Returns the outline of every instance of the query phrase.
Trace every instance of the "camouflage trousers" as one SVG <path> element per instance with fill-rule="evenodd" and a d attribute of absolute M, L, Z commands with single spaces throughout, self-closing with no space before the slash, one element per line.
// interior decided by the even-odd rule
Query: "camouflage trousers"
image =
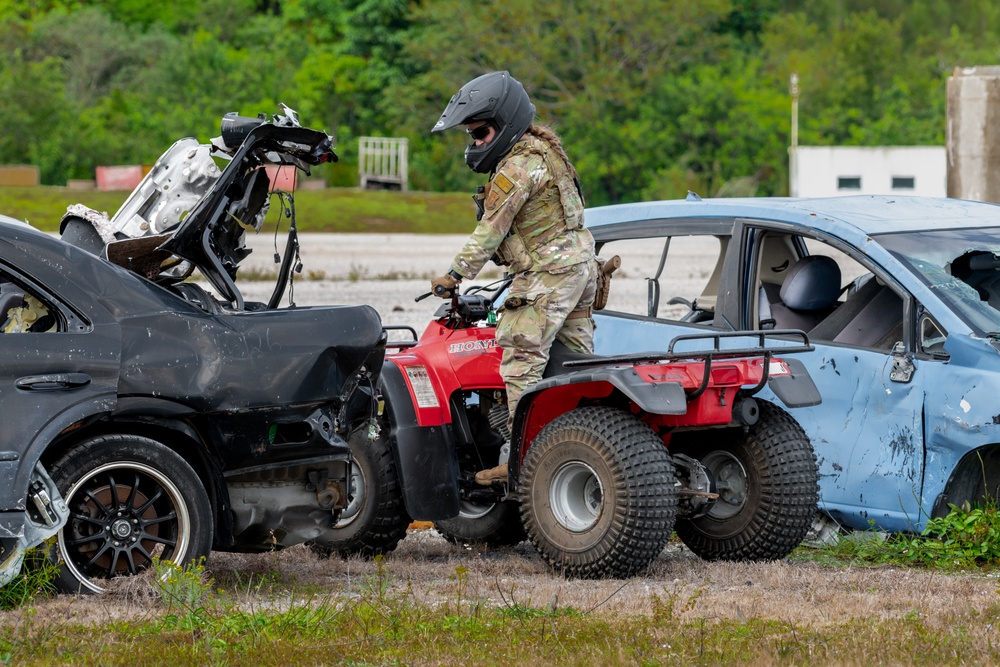
<path fill-rule="evenodd" d="M 521 296 L 526 304 L 516 309 L 504 309 L 497 326 L 496 338 L 498 346 L 502 348 L 500 372 L 506 386 L 509 410 L 508 427 L 511 423 L 518 400 L 526 389 L 539 381 L 548 362 L 551 344 L 557 339 L 575 352 L 593 353 L 594 322 L 591 316 L 567 318 L 574 311 L 593 306 L 596 292 L 597 261 L 586 261 L 578 264 L 561 273 L 537 272 L 526 272 L 516 275 L 509 290 L 510 296 Z"/>

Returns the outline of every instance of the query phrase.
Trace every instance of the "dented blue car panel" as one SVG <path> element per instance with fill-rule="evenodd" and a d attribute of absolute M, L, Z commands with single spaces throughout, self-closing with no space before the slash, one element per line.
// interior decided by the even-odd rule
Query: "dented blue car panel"
<path fill-rule="evenodd" d="M 1000 480 L 1000 357 L 993 334 L 970 326 L 969 315 L 956 311 L 953 285 L 934 284 L 891 248 L 890 234 L 974 228 L 1000 245 L 1000 207 L 976 202 L 908 197 L 847 197 L 818 200 L 772 199 L 695 200 L 630 204 L 588 209 L 586 220 L 600 246 L 617 239 L 673 236 L 724 235 L 729 229 L 729 245 L 724 257 L 713 319 L 706 321 L 685 321 L 605 311 L 596 312 L 595 350 L 603 355 L 650 349 L 678 334 L 714 329 L 753 329 L 759 324 L 755 307 L 759 283 L 755 272 L 766 235 L 799 236 L 820 241 L 856 260 L 899 297 L 903 316 L 895 348 L 810 337 L 816 350 L 795 356 L 804 363 L 824 399 L 819 406 L 794 409 L 792 413 L 812 439 L 820 464 L 821 509 L 846 526 L 862 530 L 873 525 L 888 531 L 921 530 L 929 518 L 948 512 L 948 504 L 975 501 L 987 491 L 995 495 Z M 922 327 L 945 333 L 943 341 L 933 341 Z M 972 249 L 965 254 L 981 254 L 994 263 L 988 252 Z M 766 388 L 758 397 L 775 401 Z"/>

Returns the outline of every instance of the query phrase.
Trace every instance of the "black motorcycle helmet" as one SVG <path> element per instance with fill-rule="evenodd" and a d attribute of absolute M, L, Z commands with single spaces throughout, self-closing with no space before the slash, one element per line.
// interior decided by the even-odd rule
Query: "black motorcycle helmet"
<path fill-rule="evenodd" d="M 473 171 L 480 173 L 490 173 L 499 161 L 521 137 L 533 121 L 535 109 L 522 85 L 506 71 L 489 73 L 476 78 L 464 85 L 452 98 L 433 128 L 432 132 L 443 131 L 457 126 L 482 120 L 492 125 L 496 131 L 493 140 L 481 146 L 469 145 L 465 152 L 466 162 Z"/>

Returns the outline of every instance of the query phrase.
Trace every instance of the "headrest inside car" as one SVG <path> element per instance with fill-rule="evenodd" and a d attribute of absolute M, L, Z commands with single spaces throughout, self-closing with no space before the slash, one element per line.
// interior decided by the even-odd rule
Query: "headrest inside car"
<path fill-rule="evenodd" d="M 827 256 L 815 255 L 801 258 L 792 267 L 782 284 L 780 291 L 781 301 L 789 308 L 800 310 L 820 310 L 835 306 L 841 290 L 841 272 L 835 260 Z"/>

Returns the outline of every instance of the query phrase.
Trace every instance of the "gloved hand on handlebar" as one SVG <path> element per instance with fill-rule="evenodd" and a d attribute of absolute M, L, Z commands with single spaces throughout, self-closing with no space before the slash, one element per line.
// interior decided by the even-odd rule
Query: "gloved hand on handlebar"
<path fill-rule="evenodd" d="M 443 298 L 451 298 L 455 289 L 460 282 L 462 276 L 456 275 L 455 271 L 449 271 L 448 273 L 431 281 L 431 290 L 434 295 Z"/>

